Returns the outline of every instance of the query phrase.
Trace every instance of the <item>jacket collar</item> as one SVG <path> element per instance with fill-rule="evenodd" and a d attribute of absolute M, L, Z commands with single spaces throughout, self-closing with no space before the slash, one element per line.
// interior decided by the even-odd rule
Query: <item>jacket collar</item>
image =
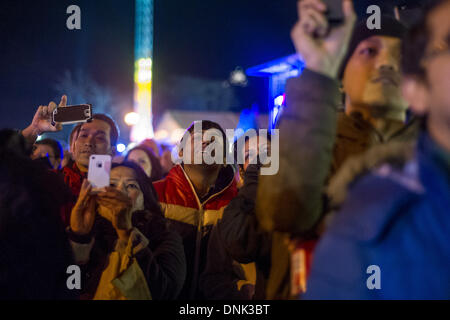
<path fill-rule="evenodd" d="M 62 167 L 62 171 L 66 185 L 68 185 L 72 191 L 74 195 L 78 196 L 78 195 L 80 191 L 83 179 L 87 178 L 87 173 L 85 172 L 81 172 L 75 162 L 74 162 L 63 168 Z"/>
<path fill-rule="evenodd" d="M 179 164 L 172 168 L 165 179 L 170 180 L 176 185 L 176 188 L 184 191 L 189 190 L 196 200 L 199 208 L 204 205 L 212 199 L 223 193 L 235 184 L 234 177 L 234 170 L 232 166 L 228 165 L 221 169 L 217 180 L 214 188 L 205 201 L 201 201 L 196 193 L 193 185 L 188 176 L 181 165 Z"/>
<path fill-rule="evenodd" d="M 358 141 L 364 142 L 370 145 L 374 143 L 386 142 L 394 139 L 405 134 L 411 136 L 415 134 L 418 130 L 418 122 L 416 118 L 412 118 L 408 120 L 404 126 L 397 131 L 392 134 L 388 139 L 384 139 L 382 135 L 368 122 L 361 118 L 357 116 L 349 116 L 344 113 L 346 112 L 340 112 L 338 115 L 338 134 L 347 138 Z"/>

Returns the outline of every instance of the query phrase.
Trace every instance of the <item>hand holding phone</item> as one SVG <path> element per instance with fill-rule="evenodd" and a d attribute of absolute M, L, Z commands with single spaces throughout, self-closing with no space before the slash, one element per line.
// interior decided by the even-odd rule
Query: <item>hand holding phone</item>
<path fill-rule="evenodd" d="M 92 186 L 88 181 L 84 180 L 82 184 L 79 196 L 75 205 L 72 210 L 70 218 L 70 227 L 73 232 L 79 235 L 86 235 L 90 233 L 92 229 L 95 220 L 96 210 L 96 198 L 91 194 Z"/>
<path fill-rule="evenodd" d="M 36 140 L 37 136 L 42 134 L 46 132 L 53 132 L 58 131 L 62 129 L 62 125 L 59 123 L 54 123 L 52 120 L 52 115 L 54 111 L 57 107 L 56 103 L 52 101 L 47 105 L 43 105 L 39 106 L 34 116 L 30 125 L 22 131 L 22 134 L 29 143 L 33 145 Z M 59 107 L 65 107 L 67 102 L 67 96 L 63 95 L 59 104 Z"/>
<path fill-rule="evenodd" d="M 342 61 L 345 57 L 348 46 L 356 19 L 352 0 L 328 0 L 330 7 L 328 8 L 323 0 L 300 0 L 298 3 L 298 11 L 299 19 L 291 33 L 291 37 L 297 52 L 304 62 L 309 70 L 319 73 L 334 79 L 337 78 Z M 333 23 L 339 23 L 331 28 L 329 20 Z M 341 21 L 341 11 L 343 15 L 343 20 Z M 341 9 L 336 9 L 338 5 Z"/>
<path fill-rule="evenodd" d="M 116 230 L 118 234 L 119 238 L 126 236 L 127 232 L 133 227 L 131 218 L 132 216 L 132 202 L 130 198 L 125 194 L 121 191 L 113 187 L 106 187 L 104 192 L 97 194 L 98 213 L 104 218 L 111 222 L 111 223 Z"/>

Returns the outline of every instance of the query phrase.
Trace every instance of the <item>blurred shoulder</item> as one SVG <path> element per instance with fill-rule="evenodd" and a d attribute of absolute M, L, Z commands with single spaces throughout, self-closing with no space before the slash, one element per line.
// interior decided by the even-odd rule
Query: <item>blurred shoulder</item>
<path fill-rule="evenodd" d="M 367 174 L 358 178 L 350 187 L 346 199 L 343 203 L 340 211 L 334 215 L 330 230 L 332 233 L 348 236 L 363 241 L 368 241 L 377 239 L 390 226 L 403 215 L 410 213 L 413 209 L 415 204 L 419 202 L 424 194 L 425 190 L 419 178 L 419 174 L 418 163 L 414 157 L 401 166 L 387 162 L 372 170 Z"/>

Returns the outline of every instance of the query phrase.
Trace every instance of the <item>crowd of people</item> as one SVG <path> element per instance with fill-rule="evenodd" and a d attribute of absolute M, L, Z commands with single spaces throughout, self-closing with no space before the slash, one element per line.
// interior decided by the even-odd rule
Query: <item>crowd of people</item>
<path fill-rule="evenodd" d="M 106 114 L 94 114 L 91 121 L 76 125 L 71 132 L 67 151 L 52 137 L 50 133 L 61 130 L 61 123 L 52 124 L 51 115 L 54 109 L 67 107 L 67 97 L 63 95 L 59 104 L 53 102 L 39 107 L 29 126 L 21 131 L 0 129 L 0 297 L 5 299 L 110 299 L 198 300 L 325 299 L 450 299 L 450 84 L 450 0 L 433 0 L 423 11 L 421 19 L 408 28 L 394 17 L 382 15 L 380 29 L 369 29 L 365 20 L 358 21 L 351 0 L 343 0 L 344 23 L 330 28 L 326 16 L 326 7 L 321 0 L 299 0 L 298 20 L 290 33 L 294 46 L 306 67 L 300 76 L 288 79 L 286 86 L 286 104 L 279 120 L 279 144 L 268 135 L 245 134 L 234 142 L 234 162 L 193 161 L 220 140 L 220 158 L 224 159 L 230 148 L 224 129 L 214 122 L 201 118 L 188 127 L 177 149 L 180 161 L 172 163 L 170 150 L 163 152 L 156 141 L 148 139 L 128 151 L 124 157 L 115 157 L 119 133 L 115 121 Z M 92 154 L 113 156 L 109 186 L 98 190 L 88 181 L 89 159 Z M 278 150 L 279 171 L 273 175 L 260 175 L 261 168 L 268 165 L 259 159 L 262 151 Z M 81 287 L 74 289 L 67 286 L 67 268 L 73 265 L 81 267 Z M 44 132 L 49 138 L 35 141 Z"/>

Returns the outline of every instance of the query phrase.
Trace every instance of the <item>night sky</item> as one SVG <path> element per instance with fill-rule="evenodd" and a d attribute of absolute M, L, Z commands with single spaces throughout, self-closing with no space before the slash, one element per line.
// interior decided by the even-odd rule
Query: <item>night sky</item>
<path fill-rule="evenodd" d="M 85 1 L 45 0 L 33 1 L 7 0 L 0 3 L 1 70 L 0 91 L 2 95 L 0 125 L 4 127 L 22 128 L 30 121 L 38 104 L 47 104 L 50 100 L 59 99 L 61 93 L 55 90 L 55 84 L 66 70 L 81 70 L 88 73 L 96 81 L 111 87 L 115 90 L 125 92 L 132 90 L 133 62 L 133 30 L 134 6 L 127 4 L 131 1 Z M 66 8 L 72 4 L 80 5 L 82 30 L 71 31 L 66 28 Z M 82 103 L 87 101 L 71 101 L 69 96 L 69 103 Z"/>
<path fill-rule="evenodd" d="M 57 92 L 55 85 L 66 70 L 83 72 L 100 84 L 106 86 L 132 103 L 134 52 L 134 1 L 88 0 L 77 1 L 52 0 L 25 1 L 21 0 L 2 0 L 0 4 L 0 59 L 1 67 L 0 86 L 1 100 L 0 127 L 23 128 L 30 122 L 37 106 L 59 98 L 62 92 Z M 296 0 L 155 0 L 154 33 L 154 95 L 158 95 L 159 87 L 175 75 L 187 75 L 215 79 L 225 79 L 236 66 L 246 68 L 295 52 L 288 35 L 296 19 Z M 80 5 L 82 30 L 69 31 L 66 27 L 66 8 L 72 4 Z M 72 101 L 69 96 L 69 104 L 83 103 L 87 101 Z M 159 112 L 158 106 L 154 109 Z"/>

